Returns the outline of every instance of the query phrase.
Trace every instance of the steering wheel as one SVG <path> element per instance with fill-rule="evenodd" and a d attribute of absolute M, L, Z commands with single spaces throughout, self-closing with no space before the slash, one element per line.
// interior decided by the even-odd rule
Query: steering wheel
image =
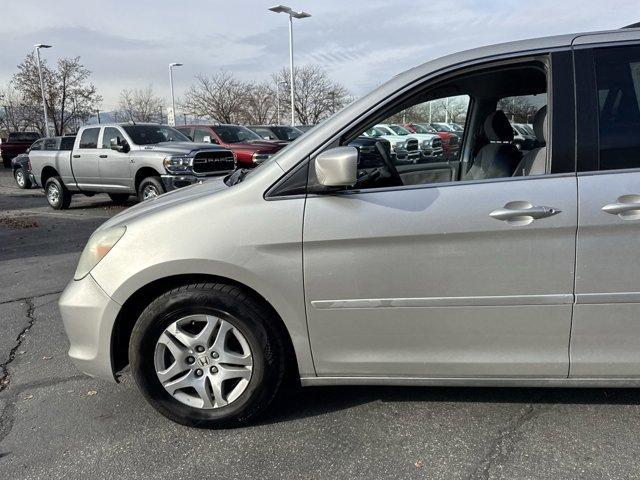
<path fill-rule="evenodd" d="M 379 153 L 382 158 L 389 173 L 393 182 L 398 186 L 402 186 L 403 182 L 390 156 L 382 145 L 380 141 L 376 141 L 375 145 Z"/>

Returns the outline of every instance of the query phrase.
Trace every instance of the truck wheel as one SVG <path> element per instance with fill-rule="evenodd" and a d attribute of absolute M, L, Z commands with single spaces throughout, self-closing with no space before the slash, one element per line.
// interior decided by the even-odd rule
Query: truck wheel
<path fill-rule="evenodd" d="M 129 349 L 129 355 L 133 376 L 144 397 L 159 412 L 170 419 L 184 425 L 207 428 L 237 426 L 247 422 L 269 405 L 281 385 L 285 368 L 284 346 L 273 321 L 260 303 L 237 287 L 218 283 L 199 283 L 181 286 L 169 291 L 157 298 L 143 311 L 133 329 Z"/>
<path fill-rule="evenodd" d="M 111 200 L 116 204 L 121 204 L 125 203 L 128 199 L 130 195 L 128 194 L 121 194 L 112 193 L 108 194 Z"/>
<path fill-rule="evenodd" d="M 59 177 L 50 177 L 46 182 L 44 188 L 48 203 L 53 209 L 59 210 L 68 209 L 71 201 L 71 193 L 66 188 Z"/>
<path fill-rule="evenodd" d="M 153 177 L 148 177 L 142 180 L 138 188 L 138 198 L 140 202 L 157 196 L 165 193 L 165 189 L 161 181 L 157 177 L 151 176 Z"/>
<path fill-rule="evenodd" d="M 30 189 L 32 185 L 29 177 L 27 173 L 21 168 L 16 168 L 14 171 L 14 176 L 17 186 L 22 189 Z"/>

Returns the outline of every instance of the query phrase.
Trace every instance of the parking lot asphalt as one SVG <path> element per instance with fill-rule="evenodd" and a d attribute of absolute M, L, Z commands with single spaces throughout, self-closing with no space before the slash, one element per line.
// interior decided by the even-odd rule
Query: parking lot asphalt
<path fill-rule="evenodd" d="M 147 406 L 127 373 L 119 386 L 80 375 L 66 357 L 67 343 L 56 303 L 62 289 L 71 277 L 81 250 L 94 228 L 124 207 L 113 207 L 106 195 L 73 199 L 71 210 L 60 212 L 50 210 L 40 189 L 23 191 L 14 186 L 9 171 L 0 171 L 0 479 L 152 478 L 301 479 L 640 479 L 640 391 L 631 389 L 541 389 L 350 387 L 291 389 L 255 424 L 244 428 L 217 431 L 192 429 L 168 421 Z"/>

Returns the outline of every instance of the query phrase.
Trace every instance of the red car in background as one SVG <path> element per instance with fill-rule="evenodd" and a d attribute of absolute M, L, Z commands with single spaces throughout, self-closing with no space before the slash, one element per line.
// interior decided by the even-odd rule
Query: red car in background
<path fill-rule="evenodd" d="M 455 156 L 458 152 L 460 145 L 460 139 L 456 134 L 444 131 L 438 131 L 427 123 L 409 123 L 402 125 L 408 130 L 414 133 L 424 133 L 437 134 L 440 138 L 442 142 L 443 152 L 444 156 L 449 157 Z"/>
<path fill-rule="evenodd" d="M 227 124 L 212 124 L 210 125 L 192 125 L 176 126 L 175 128 L 195 142 L 200 143 L 210 143 L 222 146 L 231 150 L 236 154 L 237 164 L 239 168 L 252 168 L 268 159 L 272 155 L 284 147 L 288 142 L 265 140 L 254 132 L 242 126 Z"/>
<path fill-rule="evenodd" d="M 32 143 L 41 138 L 40 134 L 36 132 L 10 132 L 8 138 L 0 141 L 0 153 L 4 167 L 7 168 L 11 167 L 11 160 L 15 157 L 23 153 L 25 153 Z"/>

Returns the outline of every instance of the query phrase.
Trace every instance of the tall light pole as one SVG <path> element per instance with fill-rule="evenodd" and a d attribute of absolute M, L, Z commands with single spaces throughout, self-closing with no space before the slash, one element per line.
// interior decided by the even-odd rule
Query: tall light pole
<path fill-rule="evenodd" d="M 169 63 L 170 83 L 171 95 L 172 109 L 174 121 L 174 125 L 176 123 L 175 118 L 176 120 L 175 103 L 174 97 L 173 76 L 172 71 L 173 67 L 180 67 L 184 65 L 181 63 Z"/>
<path fill-rule="evenodd" d="M 48 116 L 45 97 L 45 93 L 41 62 L 39 50 L 42 48 L 51 48 L 51 45 L 41 44 L 34 45 L 36 52 L 38 67 L 39 76 L 42 96 L 43 107 L 44 113 L 45 133 L 48 138 L 49 136 L 49 129 Z"/>
<path fill-rule="evenodd" d="M 291 125 L 295 126 L 295 97 L 294 74 L 293 49 L 293 18 L 300 19 L 311 17 L 309 13 L 302 11 L 293 11 L 290 7 L 282 5 L 278 5 L 268 9 L 271 11 L 277 13 L 286 13 L 289 17 L 289 25 L 290 63 L 290 74 L 291 96 Z"/>

